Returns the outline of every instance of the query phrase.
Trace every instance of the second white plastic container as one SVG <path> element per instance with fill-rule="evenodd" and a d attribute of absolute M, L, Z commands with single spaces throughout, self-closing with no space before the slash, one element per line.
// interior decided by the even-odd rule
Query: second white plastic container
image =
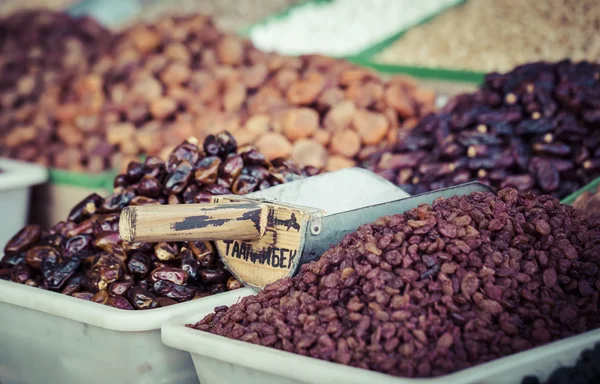
<path fill-rule="evenodd" d="M 0 220 L 0 255 L 6 244 L 27 222 L 30 202 L 31 188 L 35 185 L 43 183 L 48 179 L 48 171 L 42 166 L 25 162 L 0 158 L 0 212 L 2 215 L 2 220 Z"/>
<path fill-rule="evenodd" d="M 196 323 L 214 310 L 214 306 L 208 302 L 203 302 L 190 313 L 174 318 L 162 327 L 162 340 L 168 346 L 191 353 L 197 374 L 202 384 L 359 384 L 371 383 L 386 384 L 519 384 L 524 376 L 535 374 L 541 379 L 545 379 L 559 366 L 573 364 L 582 350 L 590 347 L 600 341 L 600 330 L 593 331 L 536 348 L 451 374 L 431 379 L 417 379 L 399 378 L 383 374 L 337 364 L 223 337 L 185 327 L 186 324 Z M 238 297 L 228 295 L 227 300 L 221 300 L 218 305 L 231 305 L 237 301 Z M 254 294 L 250 290 L 244 296 Z"/>
<path fill-rule="evenodd" d="M 241 289 L 163 308 L 141 311 L 121 310 L 49 291 L 0 280 L 0 384 L 34 384 L 38 383 L 89 384 L 125 383 L 130 384 L 198 384 L 198 379 L 189 353 L 168 347 L 161 342 L 160 327 L 172 317 L 196 309 L 203 301 L 209 308 L 234 301 L 241 295 L 252 293 L 247 289 Z"/>

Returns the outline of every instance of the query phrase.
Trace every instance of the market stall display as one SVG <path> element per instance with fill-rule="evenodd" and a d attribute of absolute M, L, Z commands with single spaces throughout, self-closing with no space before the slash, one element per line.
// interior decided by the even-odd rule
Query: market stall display
<path fill-rule="evenodd" d="M 435 94 L 418 88 L 413 81 L 399 77 L 387 83 L 375 74 L 343 61 L 318 56 L 288 57 L 260 52 L 242 38 L 222 34 L 215 29 L 210 19 L 197 16 L 177 19 L 166 19 L 152 26 L 139 25 L 125 32 L 115 55 L 107 55 L 95 74 L 102 79 L 112 106 L 101 112 L 102 119 L 110 121 L 107 130 L 107 141 L 124 153 L 134 155 L 139 153 L 156 154 L 162 149 L 192 135 L 200 138 L 209 133 L 227 129 L 242 143 L 254 142 L 268 158 L 291 155 L 299 164 L 331 169 L 352 165 L 357 158 L 382 143 L 393 140 L 398 129 L 415 121 L 410 118 L 422 116 L 433 109 Z M 131 72 L 131 67 L 144 69 Z"/>
<path fill-rule="evenodd" d="M 436 201 L 431 206 L 423 205 L 404 214 L 381 218 L 371 225 L 365 225 L 328 251 L 317 261 L 303 266 L 298 276 L 279 280 L 255 295 L 246 297 L 234 305 L 217 307 L 215 312 L 189 327 L 234 339 L 341 364 L 403 377 L 434 377 L 454 372 L 597 328 L 599 319 L 595 293 L 598 267 L 595 256 L 600 248 L 600 226 L 587 223 L 584 212 L 561 204 L 550 196 L 537 197 L 508 188 L 496 193 L 478 193 Z"/>
<path fill-rule="evenodd" d="M 372 62 L 410 66 L 484 72 L 493 71 L 508 71 L 515 66 L 538 60 L 557 61 L 565 59 L 597 61 L 600 56 L 600 10 L 595 0 L 557 0 L 526 2 L 518 0 L 503 0 L 501 1 L 468 1 L 464 4 L 449 10 L 427 23 L 409 30 L 395 42 L 371 58 Z"/>
<path fill-rule="evenodd" d="M 0 310 L 7 325 L 0 332 L 0 382 L 5 383 L 67 383 L 148 382 L 282 384 L 339 382 L 358 384 L 517 382 L 528 383 L 597 382 L 596 356 L 600 339 L 600 209 L 600 8 L 591 0 L 550 0 L 546 2 L 437 0 L 433 1 L 337 0 L 169 1 L 141 0 L 118 2 L 87 1 L 63 13 L 47 10 L 7 12 L 17 6 L 29 8 L 29 1 L 0 4 L 0 182 L 0 211 L 8 217 L 0 226 Z M 391 193 L 414 195 L 478 180 L 492 190 L 438 199 L 430 204 L 379 211 L 361 223 L 386 215 L 346 236 L 322 255 L 322 249 L 299 267 L 258 292 L 241 285 L 208 241 L 124 242 L 119 233 L 119 219 L 124 207 L 155 205 L 207 203 L 213 196 L 246 194 L 307 177 L 356 166 L 378 173 Z M 371 192 L 370 197 L 344 200 L 341 192 L 329 211 L 347 212 L 367 199 L 381 199 L 374 181 L 353 189 L 353 196 Z M 443 93 L 400 73 L 455 81 Z M 135 20 L 124 13 L 109 26 L 101 23 L 126 8 L 144 10 Z M 43 192 L 30 200 L 31 186 L 50 179 Z M 322 197 L 318 204 L 321 230 L 329 213 Z M 337 234 L 355 231 L 345 224 L 334 227 Z M 319 200 L 320 195 L 294 197 L 301 202 Z M 333 189 L 353 188 L 353 184 L 331 182 Z M 32 204 L 32 221 L 26 223 L 27 200 Z M 101 17 L 80 16 L 89 10 Z"/>
<path fill-rule="evenodd" d="M 166 162 L 156 157 L 148 157 L 144 163 L 132 162 L 127 168 L 127 172 L 116 177 L 114 193 L 104 198 L 93 193 L 74 207 L 67 220 L 57 223 L 46 232 L 34 224 L 23 228 L 4 246 L 4 256 L 0 262 L 0 279 L 53 291 L 121 309 L 148 309 L 166 306 L 241 287 L 226 269 L 209 242 L 176 243 L 163 241 L 156 243 L 124 243 L 119 236 L 118 225 L 120 210 L 127 205 L 207 203 L 212 195 L 243 194 L 318 173 L 311 167 L 299 168 L 286 159 L 268 160 L 252 146 L 237 147 L 234 137 L 225 132 L 207 137 L 202 146 L 192 141 L 183 142 L 171 153 Z"/>
<path fill-rule="evenodd" d="M 486 75 L 485 82 L 476 93 L 454 96 L 439 113 L 430 115 L 421 120 L 412 131 L 403 131 L 391 151 L 383 151 L 372 156 L 364 165 L 393 181 L 409 193 L 414 194 L 475 180 L 486 183 L 496 189 L 511 187 L 540 194 L 548 193 L 560 198 L 565 197 L 600 175 L 600 131 L 596 128 L 600 120 L 600 65 L 587 62 L 562 61 L 557 63 L 536 62 L 520 66 L 505 74 L 493 73 Z"/>

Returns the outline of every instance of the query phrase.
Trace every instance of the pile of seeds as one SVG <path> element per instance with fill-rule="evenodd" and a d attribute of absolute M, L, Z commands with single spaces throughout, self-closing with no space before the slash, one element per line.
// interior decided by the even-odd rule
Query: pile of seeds
<path fill-rule="evenodd" d="M 128 243 L 121 240 L 118 230 L 119 215 L 122 208 L 129 205 L 174 204 L 209 202 L 212 195 L 243 194 L 315 174 L 315 170 L 308 167 L 301 170 L 289 161 L 280 159 L 270 162 L 252 146 L 237 147 L 235 140 L 230 134 L 224 132 L 208 136 L 200 148 L 192 141 L 185 141 L 173 151 L 165 162 L 156 157 L 148 157 L 143 164 L 135 162 L 130 163 L 125 174 L 117 176 L 113 195 L 103 198 L 93 193 L 73 208 L 66 222 L 60 222 L 46 232 L 33 225 L 25 227 L 8 242 L 4 250 L 5 256 L 0 262 L 0 278 L 123 309 L 148 309 L 194 299 L 240 287 L 240 283 L 231 276 L 209 242 L 190 242 Z"/>
<path fill-rule="evenodd" d="M 526 2 L 519 0 L 502 0 L 500 1 L 467 1 L 464 5 L 450 10 L 424 25 L 413 28 L 375 58 L 378 62 L 426 67 L 484 71 L 507 71 L 515 66 L 537 60 L 557 61 L 569 58 L 573 60 L 598 60 L 600 56 L 600 8 L 595 0 L 553 0 Z"/>
<path fill-rule="evenodd" d="M 333 170 L 351 166 L 395 140 L 400 129 L 413 127 L 418 119 L 434 109 L 435 93 L 419 88 L 410 78 L 398 77 L 386 82 L 375 73 L 344 61 L 319 56 L 289 57 L 259 51 L 247 40 L 220 32 L 209 17 L 198 15 L 163 19 L 151 24 L 137 24 L 112 39 L 87 71 L 60 73 L 68 77 L 67 81 L 52 89 L 25 89 L 44 102 L 35 108 L 31 104 L 24 112 L 19 100 L 9 100 L 7 116 L 15 115 L 22 120 L 0 122 L 6 133 L 0 140 L 0 154 L 61 168 L 93 173 L 126 165 L 141 154 L 166 156 L 180 142 L 191 136 L 201 139 L 209 134 L 228 130 L 242 143 L 255 143 L 268 160 L 290 155 L 298 164 Z M 17 92 L 11 83 L 7 95 Z M 42 49 L 44 56 L 53 56 Z"/>
<path fill-rule="evenodd" d="M 575 365 L 567 367 L 561 367 L 553 371 L 546 381 L 541 381 L 537 376 L 526 376 L 521 382 L 521 384 L 594 384 L 600 382 L 600 343 L 597 343 L 594 347 L 583 351 L 580 355 Z"/>
<path fill-rule="evenodd" d="M 439 376 L 599 327 L 598 297 L 600 256 L 600 226 L 588 226 L 583 212 L 564 205 L 549 196 L 538 197 L 508 188 L 497 193 L 474 193 L 467 196 L 438 199 L 431 205 L 422 205 L 404 214 L 380 218 L 375 223 L 363 226 L 327 252 L 317 261 L 302 266 L 299 275 L 272 283 L 257 295 L 246 297 L 230 307 L 220 307 L 192 327 L 227 337 L 334 362 L 398 376 L 417 377 Z"/>
<path fill-rule="evenodd" d="M 537 62 L 521 66 L 505 74 L 491 73 L 486 76 L 484 83 L 476 93 L 459 95 L 450 100 L 440 113 L 427 116 L 411 131 L 403 132 L 391 152 L 375 154 L 364 165 L 398 184 L 410 194 L 433 190 L 474 180 L 478 180 L 496 188 L 513 187 L 523 191 L 532 191 L 537 194 L 547 193 L 562 198 L 577 190 L 600 174 L 600 65 L 585 62 L 577 63 L 565 61 L 557 63 Z"/>

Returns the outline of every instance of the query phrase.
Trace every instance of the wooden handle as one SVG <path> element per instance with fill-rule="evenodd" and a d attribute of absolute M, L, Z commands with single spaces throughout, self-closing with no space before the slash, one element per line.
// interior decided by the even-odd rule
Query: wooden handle
<path fill-rule="evenodd" d="M 265 205 L 251 202 L 241 203 L 220 203 L 198 204 L 130 206 L 123 209 L 120 216 L 119 228 L 120 236 L 124 241 L 131 242 L 185 241 L 198 240 L 257 240 L 263 236 L 266 225 L 268 210 Z"/>

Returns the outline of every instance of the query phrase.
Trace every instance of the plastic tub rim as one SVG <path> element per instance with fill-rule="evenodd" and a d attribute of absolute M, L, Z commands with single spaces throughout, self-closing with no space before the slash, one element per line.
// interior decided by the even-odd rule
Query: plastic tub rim
<path fill-rule="evenodd" d="M 125 332 L 158 330 L 169 319 L 182 313 L 187 312 L 201 301 L 205 305 L 213 302 L 216 307 L 223 299 L 233 295 L 240 295 L 245 288 L 240 288 L 240 292 L 230 291 L 165 307 L 146 310 L 124 310 L 92 302 L 55 292 L 32 287 L 9 281 L 0 280 L 0 302 L 22 307 L 76 321 L 108 330 Z"/>
<path fill-rule="evenodd" d="M 185 325 L 195 323 L 214 311 L 209 307 L 202 306 L 202 311 L 180 315 L 172 318 L 161 327 L 161 337 L 164 344 L 170 347 L 186 351 L 192 354 L 213 359 L 247 368 L 304 382 L 326 384 L 330 383 L 323 371 L 335 372 L 336 382 L 362 384 L 366 382 L 376 382 L 382 384 L 399 384 L 422 383 L 434 384 L 453 383 L 482 383 L 486 378 L 506 372 L 506 365 L 531 364 L 542 358 L 552 358 L 557 349 L 569 349 L 591 339 L 600 340 L 600 328 L 500 358 L 449 374 L 432 378 L 404 378 L 335 363 L 238 340 L 235 340 L 186 327 Z M 238 300 L 249 295 L 244 293 Z M 232 347 L 236 349 L 236 353 L 231 352 Z M 295 369 L 288 369 L 292 363 Z"/>
<path fill-rule="evenodd" d="M 3 170 L 0 174 L 0 192 L 22 188 L 27 188 L 31 186 L 43 183 L 48 180 L 48 172 L 46 168 L 40 165 L 11 159 L 0 158 L 0 170 Z"/>

